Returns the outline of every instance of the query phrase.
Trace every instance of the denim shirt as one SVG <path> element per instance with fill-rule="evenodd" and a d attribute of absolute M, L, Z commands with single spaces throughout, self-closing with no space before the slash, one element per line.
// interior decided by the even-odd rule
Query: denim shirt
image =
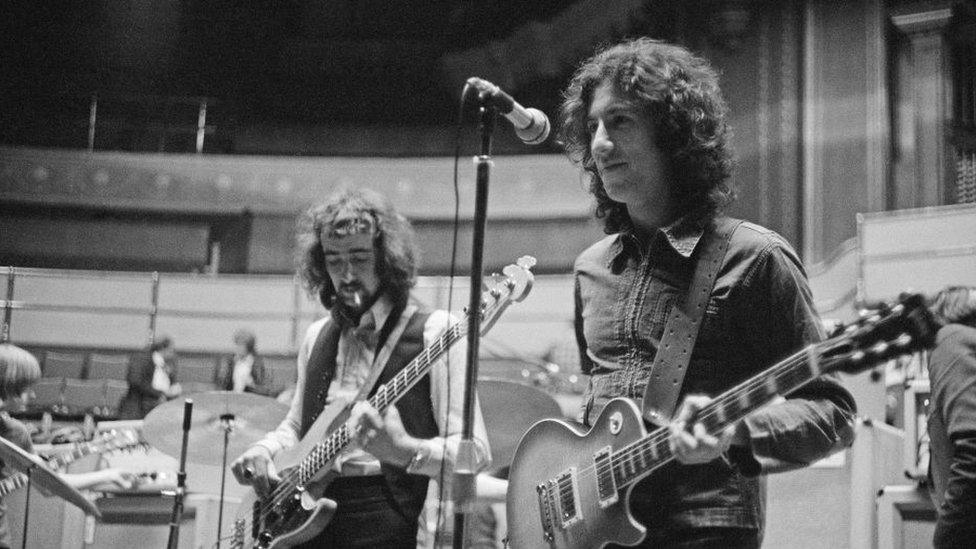
<path fill-rule="evenodd" d="M 691 285 L 703 229 L 680 230 L 672 227 L 656 231 L 645 248 L 632 233 L 611 234 L 580 254 L 575 265 L 576 330 L 583 371 L 591 376 L 580 415 L 583 423 L 590 424 L 610 398 L 622 396 L 641 400 L 670 309 Z M 743 458 L 719 459 L 706 464 L 690 466 L 672 463 L 636 485 L 630 501 L 636 517 L 649 528 L 682 528 L 702 526 L 746 527 L 762 531 L 764 490 L 758 474 L 803 467 L 852 443 L 855 405 L 850 394 L 826 375 L 787 395 L 787 399 L 758 410 L 743 419 L 752 448 Z M 680 394 L 716 395 L 763 371 L 804 346 L 822 340 L 822 328 L 800 260 L 781 236 L 756 224 L 742 223 L 736 228 L 714 284 Z"/>

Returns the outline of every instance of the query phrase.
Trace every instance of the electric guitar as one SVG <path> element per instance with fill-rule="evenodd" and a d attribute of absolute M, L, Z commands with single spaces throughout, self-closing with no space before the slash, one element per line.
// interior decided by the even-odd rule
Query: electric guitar
<path fill-rule="evenodd" d="M 552 419 L 537 422 L 523 435 L 513 457 L 507 495 L 508 543 L 511 548 L 590 549 L 613 543 L 629 546 L 641 543 L 647 530 L 631 516 L 628 500 L 634 485 L 674 459 L 669 448 L 667 426 L 647 432 L 638 404 L 628 398 L 611 399 L 587 433 L 579 426 Z M 857 373 L 887 359 L 931 347 L 938 328 L 919 295 L 913 295 L 827 340 L 804 349 L 720 395 L 698 412 L 697 420 L 703 423 L 709 433 L 716 434 L 760 407 L 826 373 L 837 371 Z"/>
<path fill-rule="evenodd" d="M 43 456 L 48 466 L 54 470 L 61 470 L 71 463 L 83 457 L 94 454 L 102 454 L 123 451 L 138 447 L 145 447 L 146 443 L 140 440 L 139 434 L 133 430 L 115 430 L 102 433 L 98 439 L 88 442 L 70 444 L 71 448 L 63 452 L 54 452 Z M 28 481 L 28 476 L 20 471 L 0 480 L 0 498 L 25 486 Z"/>
<path fill-rule="evenodd" d="M 357 436 L 345 423 L 350 414 L 351 403 L 337 402 L 326 407 L 297 446 L 282 453 L 273 460 L 281 478 L 280 482 L 267 496 L 259 497 L 253 490 L 243 499 L 236 516 L 231 548 L 283 549 L 305 542 L 321 532 L 331 519 L 337 506 L 336 502 L 320 496 L 336 475 L 333 465 L 335 459 Z M 382 414 L 428 373 L 431 365 L 456 343 L 467 336 L 468 322 L 466 317 L 453 325 L 432 344 L 422 351 L 390 381 L 378 387 L 368 402 Z M 487 289 L 482 296 L 481 310 L 474 313 L 481 315 L 481 334 L 486 333 L 511 303 L 524 300 L 531 288 L 533 276 L 529 269 L 536 263 L 534 258 L 525 256 L 503 269 L 504 276 L 495 275 L 485 283 Z"/>

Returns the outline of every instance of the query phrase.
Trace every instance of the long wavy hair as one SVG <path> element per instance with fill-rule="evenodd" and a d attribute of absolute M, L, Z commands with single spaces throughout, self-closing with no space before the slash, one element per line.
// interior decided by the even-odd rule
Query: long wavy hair
<path fill-rule="evenodd" d="M 372 227 L 376 254 L 376 265 L 381 291 L 386 293 L 397 307 L 406 305 L 410 289 L 415 285 L 418 256 L 413 229 L 407 219 L 396 211 L 388 200 L 377 192 L 367 189 L 346 189 L 338 192 L 322 203 L 312 207 L 300 218 L 298 232 L 298 273 L 310 294 L 317 295 L 324 306 L 331 311 L 337 304 L 337 292 L 331 281 L 325 266 L 325 258 L 322 246 L 322 236 L 331 234 L 341 227 L 359 223 Z"/>
<path fill-rule="evenodd" d="M 718 85 L 718 76 L 707 62 L 681 47 L 646 38 L 639 38 L 605 48 L 581 64 L 565 90 L 561 113 L 560 138 L 570 159 L 589 173 L 589 190 L 596 199 L 596 218 L 604 218 L 604 231 L 609 234 L 632 229 L 632 223 L 625 204 L 612 200 L 606 192 L 590 150 L 591 137 L 587 128 L 588 111 L 596 89 L 605 82 L 611 82 L 618 95 L 638 106 L 656 130 L 656 144 L 669 161 L 671 195 L 688 220 L 702 225 L 736 197 L 732 182 L 733 157 L 729 141 L 731 132 L 726 121 L 727 108 Z"/>

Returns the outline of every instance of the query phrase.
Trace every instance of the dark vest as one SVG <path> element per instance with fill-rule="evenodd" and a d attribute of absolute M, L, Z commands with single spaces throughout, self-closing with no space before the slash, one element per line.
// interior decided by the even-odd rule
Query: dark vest
<path fill-rule="evenodd" d="M 338 344 L 341 328 L 337 322 L 330 322 L 321 331 L 312 349 L 307 366 L 300 436 L 304 436 L 324 407 L 328 389 L 335 375 Z M 406 430 L 414 437 L 427 439 L 439 435 L 430 394 L 430 375 L 424 375 L 421 380 L 397 401 L 396 405 Z M 423 333 L 425 324 L 430 313 L 418 311 L 410 319 L 370 394 L 371 397 L 380 385 L 389 381 L 424 349 Z M 428 476 L 409 474 L 403 468 L 381 463 L 383 475 L 393 493 L 408 494 L 415 504 L 418 514 L 426 496 Z M 377 350 L 381 349 L 402 314 L 400 310 L 393 310 L 381 330 Z M 416 519 L 413 508 L 409 513 Z"/>

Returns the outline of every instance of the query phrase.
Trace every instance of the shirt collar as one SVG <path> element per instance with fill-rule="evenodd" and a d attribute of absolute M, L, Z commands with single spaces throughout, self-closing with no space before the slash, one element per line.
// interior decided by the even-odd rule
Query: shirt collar
<path fill-rule="evenodd" d="M 656 233 L 660 233 L 671 248 L 682 257 L 687 258 L 691 256 L 704 234 L 704 227 L 686 218 L 682 218 L 664 227 L 656 229 Z M 627 242 L 637 242 L 632 230 L 618 233 L 616 240 L 610 248 L 610 262 L 615 261 L 625 250 Z"/>
<path fill-rule="evenodd" d="M 378 332 L 385 323 L 393 308 L 393 304 L 389 297 L 384 293 L 378 298 L 370 308 L 369 311 L 372 315 L 375 323 L 375 330 Z M 359 322 L 362 323 L 362 318 Z"/>

